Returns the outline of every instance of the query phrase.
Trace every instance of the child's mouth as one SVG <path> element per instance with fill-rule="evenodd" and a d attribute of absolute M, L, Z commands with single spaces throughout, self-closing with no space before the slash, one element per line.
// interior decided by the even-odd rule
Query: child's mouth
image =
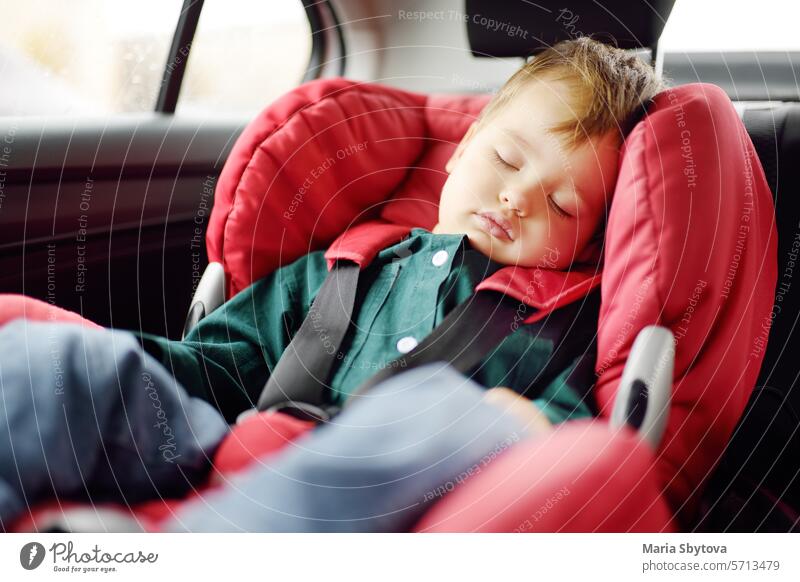
<path fill-rule="evenodd" d="M 508 221 L 494 213 L 490 212 L 475 213 L 476 221 L 480 229 L 494 236 L 499 239 L 511 242 L 514 240 L 513 235 L 513 231 Z"/>

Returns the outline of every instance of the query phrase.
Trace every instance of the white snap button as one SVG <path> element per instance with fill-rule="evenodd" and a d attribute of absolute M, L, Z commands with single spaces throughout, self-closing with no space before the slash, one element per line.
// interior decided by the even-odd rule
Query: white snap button
<path fill-rule="evenodd" d="M 414 349 L 418 343 L 414 337 L 410 336 L 407 336 L 400 339 L 397 343 L 397 350 L 401 353 L 407 353 Z"/>
<path fill-rule="evenodd" d="M 432 264 L 437 267 L 441 266 L 446 263 L 449 257 L 448 251 L 444 250 L 439 250 L 433 255 L 432 260 Z"/>

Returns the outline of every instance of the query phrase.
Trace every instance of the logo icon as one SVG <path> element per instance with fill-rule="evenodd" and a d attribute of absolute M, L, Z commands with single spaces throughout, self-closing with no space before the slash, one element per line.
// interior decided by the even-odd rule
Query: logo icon
<path fill-rule="evenodd" d="M 23 568 L 27 570 L 32 570 L 38 567 L 43 561 L 45 557 L 45 549 L 43 545 L 37 542 L 30 542 L 23 546 L 20 552 L 20 562 Z"/>

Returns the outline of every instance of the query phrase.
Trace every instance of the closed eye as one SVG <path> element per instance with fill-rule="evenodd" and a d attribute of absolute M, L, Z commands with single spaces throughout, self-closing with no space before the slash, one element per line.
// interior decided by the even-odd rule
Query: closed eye
<path fill-rule="evenodd" d="M 502 158 L 497 150 L 494 150 L 493 154 L 493 158 L 495 162 L 503 166 L 508 169 L 515 171 L 519 171 L 519 168 L 513 165 L 508 162 L 503 158 Z"/>
<path fill-rule="evenodd" d="M 554 200 L 552 196 L 548 196 L 548 202 L 552 209 L 560 216 L 564 218 L 568 218 L 573 216 L 562 209 Z"/>

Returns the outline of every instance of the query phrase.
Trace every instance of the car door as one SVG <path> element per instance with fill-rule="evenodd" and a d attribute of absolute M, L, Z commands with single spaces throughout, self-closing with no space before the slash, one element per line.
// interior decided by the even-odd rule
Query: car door
<path fill-rule="evenodd" d="M 235 140 L 251 117 L 279 94 L 302 82 L 312 56 L 319 60 L 319 50 L 313 52 L 309 16 L 320 8 L 307 9 L 297 0 L 231 1 L 151 0 L 127 5 L 96 0 L 57 3 L 35 0 L 27 4 L 0 0 L 4 16 L 0 44 L 0 69 L 6 89 L 0 101 L 0 292 L 25 294 L 76 312 L 102 325 L 179 337 L 191 296 L 207 261 L 204 238 L 217 177 Z"/>

